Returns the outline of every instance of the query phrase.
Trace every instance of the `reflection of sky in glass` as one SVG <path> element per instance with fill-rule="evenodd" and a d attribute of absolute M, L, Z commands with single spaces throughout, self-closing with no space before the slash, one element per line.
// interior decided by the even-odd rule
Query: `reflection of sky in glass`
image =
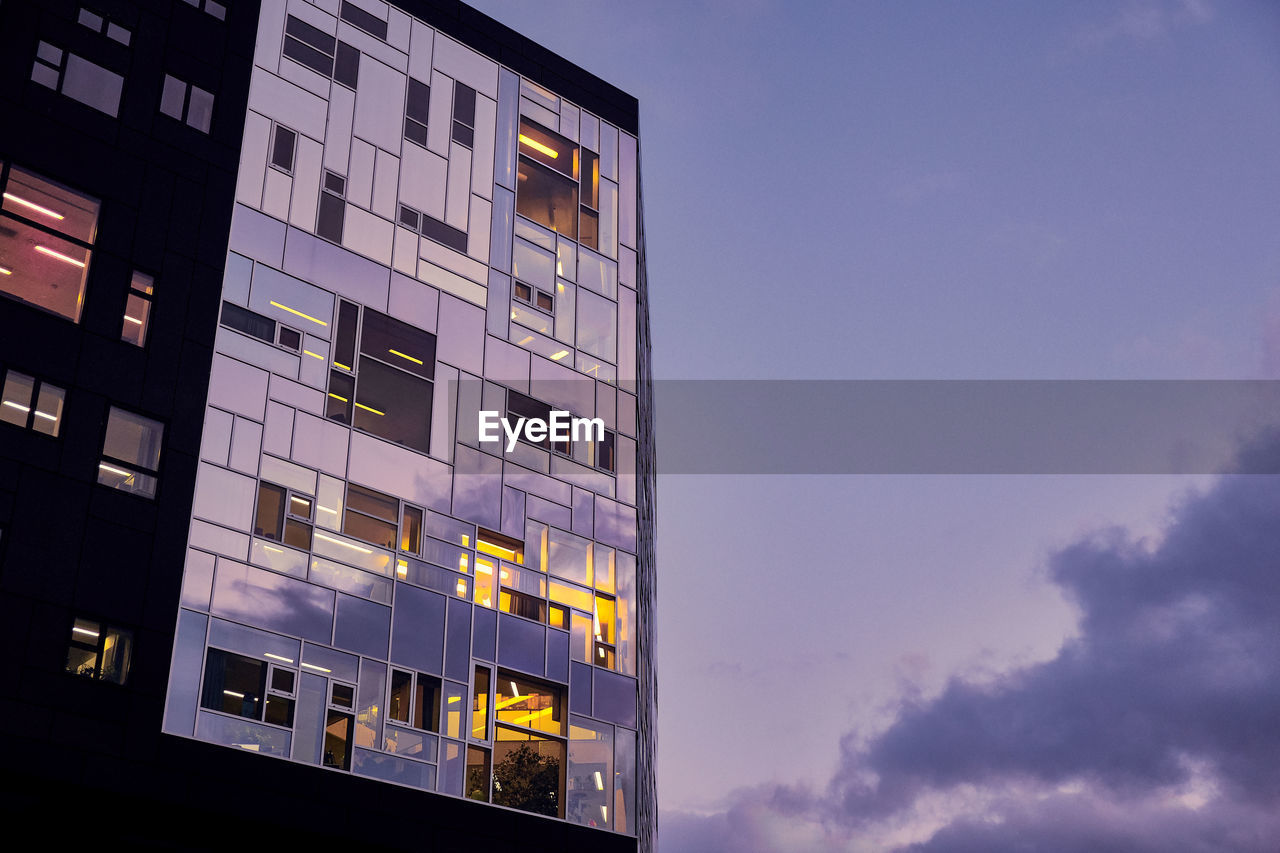
<path fill-rule="evenodd" d="M 331 634 L 334 608 L 334 592 L 270 572 L 236 563 L 221 562 L 215 578 L 211 610 L 215 614 L 271 630 L 324 643 L 328 642 Z"/>

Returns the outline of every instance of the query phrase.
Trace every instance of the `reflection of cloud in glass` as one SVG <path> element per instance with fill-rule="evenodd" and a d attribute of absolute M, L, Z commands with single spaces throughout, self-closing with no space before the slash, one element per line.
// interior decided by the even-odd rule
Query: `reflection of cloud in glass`
<path fill-rule="evenodd" d="M 502 460 L 460 445 L 457 449 L 455 474 L 453 488 L 453 515 L 496 529 L 500 526 L 499 510 L 501 505 L 502 469 Z"/>
<path fill-rule="evenodd" d="M 241 564 L 221 562 L 217 570 L 213 591 L 211 611 L 216 614 L 271 630 L 328 644 L 331 634 L 334 604 L 334 592 L 307 583 Z"/>

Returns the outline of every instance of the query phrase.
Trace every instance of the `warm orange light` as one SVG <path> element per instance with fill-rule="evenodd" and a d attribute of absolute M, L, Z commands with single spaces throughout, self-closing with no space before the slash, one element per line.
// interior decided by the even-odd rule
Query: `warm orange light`
<path fill-rule="evenodd" d="M 42 245 L 36 245 L 35 250 L 46 255 L 76 266 L 82 268 L 86 266 L 85 262 L 76 259 Z"/>

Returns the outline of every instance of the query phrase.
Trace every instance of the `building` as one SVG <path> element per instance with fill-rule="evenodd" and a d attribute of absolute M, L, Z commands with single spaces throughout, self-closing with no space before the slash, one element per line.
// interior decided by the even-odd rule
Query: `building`
<path fill-rule="evenodd" d="M 55 0 L 0 3 L 3 120 L 0 124 L 0 578 L 4 808 L 17 821 L 55 831 L 60 843 L 111 840 L 169 849 L 273 841 L 415 849 L 651 850 L 654 836 L 653 467 L 646 290 L 635 99 L 475 11 L 452 2 L 357 0 Z M 536 430 L 559 411 L 579 420 L 568 438 Z"/>

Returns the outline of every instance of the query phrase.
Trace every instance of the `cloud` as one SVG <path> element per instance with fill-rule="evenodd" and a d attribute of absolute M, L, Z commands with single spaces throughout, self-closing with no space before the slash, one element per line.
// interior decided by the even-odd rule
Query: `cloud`
<path fill-rule="evenodd" d="M 1207 0 L 1131 0 L 1124 4 L 1109 18 L 1084 30 L 1079 36 L 1077 42 L 1082 48 L 1097 48 L 1117 41 L 1146 42 L 1164 38 L 1178 28 L 1206 23 L 1214 18 L 1214 9 Z"/>
<path fill-rule="evenodd" d="M 662 826 L 663 853 L 699 850 L 826 850 L 1001 851 L 1051 849 L 1055 851 L 1276 851 L 1280 841 L 1280 477 L 1231 476 L 1180 502 L 1158 544 L 1135 540 L 1119 529 L 1100 532 L 1056 553 L 1050 560 L 1050 577 L 1080 609 L 1079 631 L 1053 659 L 981 681 L 953 678 L 936 697 L 906 696 L 891 726 L 868 739 L 848 735 L 841 741 L 839 767 L 824 791 L 777 785 L 734 793 L 724 813 L 708 816 L 675 815 Z M 1248 447 L 1247 455 L 1280 453 L 1280 441 Z"/>

